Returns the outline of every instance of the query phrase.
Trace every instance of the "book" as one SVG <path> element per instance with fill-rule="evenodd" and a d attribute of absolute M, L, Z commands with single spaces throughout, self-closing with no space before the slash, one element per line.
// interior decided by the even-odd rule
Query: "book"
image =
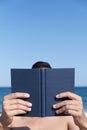
<path fill-rule="evenodd" d="M 12 92 L 26 92 L 30 94 L 30 98 L 28 99 L 27 100 L 32 103 L 32 108 L 31 112 L 26 113 L 24 116 L 40 117 L 49 116 L 58 116 L 58 114 L 56 114 L 54 109 L 52 108 L 53 104 L 54 104 L 63 100 L 66 100 L 64 99 L 56 99 L 55 96 L 60 93 L 62 92 L 71 91 L 69 92 L 74 92 L 74 70 L 75 72 L 74 68 L 64 68 L 42 69 L 24 69 L 12 68 L 11 71 L 11 82 Z M 64 115 L 64 112 L 63 114 L 60 115 Z"/>

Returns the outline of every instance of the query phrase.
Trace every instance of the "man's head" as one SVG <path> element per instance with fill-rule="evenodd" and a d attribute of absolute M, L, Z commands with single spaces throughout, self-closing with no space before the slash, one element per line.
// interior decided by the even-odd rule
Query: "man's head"
<path fill-rule="evenodd" d="M 35 69 L 38 68 L 50 68 L 51 70 L 51 67 L 49 63 L 47 62 L 41 61 L 39 61 L 35 63 L 32 65 L 33 70 L 35 67 Z"/>

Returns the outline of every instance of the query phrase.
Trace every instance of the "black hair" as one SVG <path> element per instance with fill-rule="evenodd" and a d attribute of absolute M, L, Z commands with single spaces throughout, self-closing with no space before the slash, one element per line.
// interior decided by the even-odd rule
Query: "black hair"
<path fill-rule="evenodd" d="M 34 69 L 39 68 L 50 68 L 51 70 L 51 65 L 47 62 L 41 61 L 39 61 L 35 63 L 32 65 L 32 68 L 36 68 Z"/>

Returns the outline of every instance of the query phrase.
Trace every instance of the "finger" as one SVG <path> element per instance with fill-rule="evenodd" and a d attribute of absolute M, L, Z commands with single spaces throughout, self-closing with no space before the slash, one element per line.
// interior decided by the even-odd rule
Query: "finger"
<path fill-rule="evenodd" d="M 67 114 L 72 115 L 70 116 L 76 117 L 80 116 L 80 112 L 78 111 L 79 112 L 71 110 L 70 110 L 69 109 Z"/>
<path fill-rule="evenodd" d="M 82 112 L 71 110 L 72 109 L 65 111 L 62 109 L 58 111 L 57 109 L 56 113 L 59 114 L 63 113 L 68 114 L 74 117 L 76 117 L 80 116 L 80 113 Z"/>
<path fill-rule="evenodd" d="M 77 100 L 81 100 L 81 97 L 71 92 L 65 92 L 61 93 L 57 95 L 56 94 L 56 98 L 63 98 L 67 97 L 71 99 Z"/>
<path fill-rule="evenodd" d="M 68 105 L 80 106 L 84 106 L 82 104 L 82 102 L 75 100 L 65 100 L 67 101 L 63 101 L 53 105 L 54 110 L 55 109 Z"/>
<path fill-rule="evenodd" d="M 24 110 L 12 110 L 14 111 L 9 111 L 8 114 L 8 116 L 12 117 L 16 115 L 25 114 L 28 112 Z M 30 107 L 30 109 L 31 109 L 31 108 Z"/>
<path fill-rule="evenodd" d="M 31 109 L 31 107 L 27 107 L 19 104 L 20 105 L 13 105 L 6 107 L 5 108 L 6 111 L 19 110 L 30 111 Z"/>
<path fill-rule="evenodd" d="M 33 109 L 31 108 L 20 105 L 12 105 L 11 107 L 9 106 L 10 107 L 5 107 L 6 115 L 9 117 L 15 116 L 17 114 L 23 114 L 27 112 L 29 112 Z"/>
<path fill-rule="evenodd" d="M 9 106 L 10 104 L 10 106 L 16 104 L 20 104 L 25 106 L 32 107 L 32 103 L 25 101 L 21 99 L 13 99 L 11 100 L 7 100 L 3 102 L 4 107 L 5 106 Z"/>
<path fill-rule="evenodd" d="M 62 107 L 59 109 L 55 111 L 59 113 L 62 112 L 67 112 L 67 114 L 69 110 L 78 111 L 76 112 L 80 111 L 78 112 L 82 111 L 82 107 L 81 106 L 71 105 L 67 105 Z"/>
<path fill-rule="evenodd" d="M 15 92 L 17 93 L 12 93 L 8 95 L 4 96 L 4 100 L 7 100 L 19 98 L 29 98 L 31 96 L 27 93 Z"/>

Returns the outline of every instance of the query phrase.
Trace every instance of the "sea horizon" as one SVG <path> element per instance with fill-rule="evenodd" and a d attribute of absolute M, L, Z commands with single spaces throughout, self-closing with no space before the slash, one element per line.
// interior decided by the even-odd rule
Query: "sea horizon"
<path fill-rule="evenodd" d="M 74 85 L 74 87 L 87 87 L 87 85 Z M 11 85 L 0 85 L 0 87 L 11 87 Z"/>

